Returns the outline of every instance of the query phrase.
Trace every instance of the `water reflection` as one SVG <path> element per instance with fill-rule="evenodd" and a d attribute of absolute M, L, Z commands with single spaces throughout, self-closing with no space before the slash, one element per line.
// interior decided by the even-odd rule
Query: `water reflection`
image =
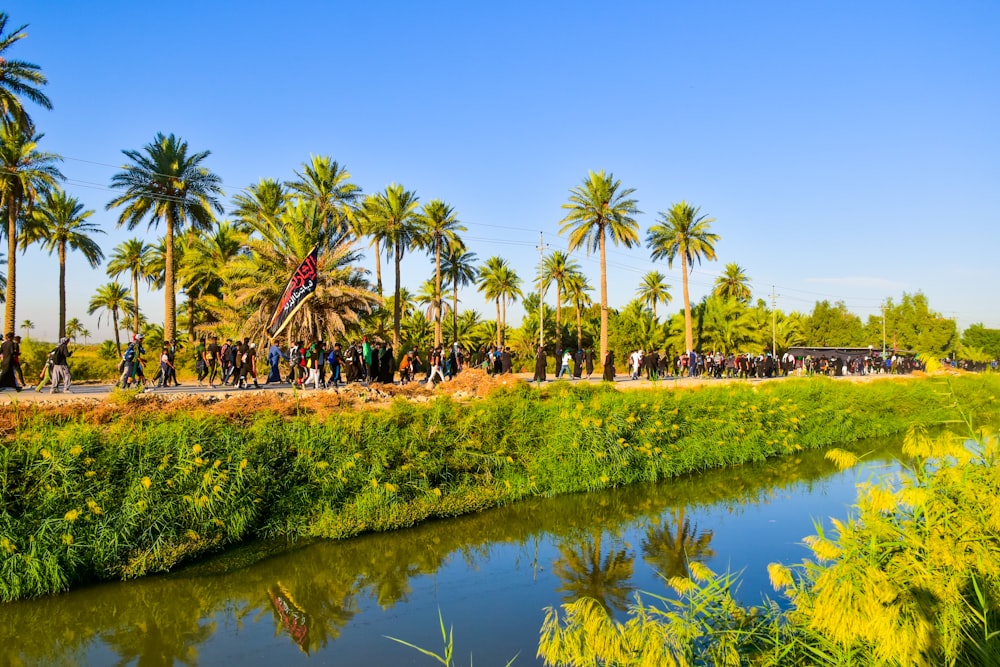
<path fill-rule="evenodd" d="M 830 482 L 838 473 L 819 453 L 813 452 L 756 466 L 601 493 L 532 500 L 493 511 L 427 524 L 406 531 L 366 536 L 347 541 L 300 544 L 294 548 L 257 543 L 172 575 L 89 587 L 60 596 L 0 606 L 0 665 L 78 664 L 195 665 L 236 658 L 245 664 L 305 664 L 324 651 L 336 651 L 338 664 L 426 663 L 381 637 L 388 634 L 438 649 L 437 608 L 451 621 L 473 624 L 484 617 L 491 619 L 483 630 L 455 628 L 478 662 L 501 664 L 520 651 L 517 665 L 532 664 L 543 607 L 590 595 L 612 612 L 622 613 L 636 590 L 664 591 L 655 571 L 667 577 L 687 576 L 689 563 L 724 559 L 717 569 L 745 567 L 751 555 L 764 563 L 776 557 L 759 527 L 728 519 L 765 504 L 776 517 L 783 511 L 809 516 L 844 515 L 843 503 L 853 501 L 855 472 L 844 478 L 845 493 L 832 498 Z M 897 443 L 881 443 L 870 459 L 887 463 L 898 455 Z M 781 540 L 798 540 L 811 531 L 806 527 Z M 857 451 L 872 450 L 868 442 Z"/>

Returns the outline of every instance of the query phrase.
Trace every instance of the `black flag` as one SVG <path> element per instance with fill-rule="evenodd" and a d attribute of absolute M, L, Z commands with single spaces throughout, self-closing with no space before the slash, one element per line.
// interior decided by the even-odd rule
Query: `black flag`
<path fill-rule="evenodd" d="M 317 286 L 318 272 L 318 247 L 315 247 L 290 278 L 288 283 L 278 302 L 275 310 L 269 321 L 267 331 L 270 337 L 276 337 L 284 328 L 309 296 L 313 294 Z"/>

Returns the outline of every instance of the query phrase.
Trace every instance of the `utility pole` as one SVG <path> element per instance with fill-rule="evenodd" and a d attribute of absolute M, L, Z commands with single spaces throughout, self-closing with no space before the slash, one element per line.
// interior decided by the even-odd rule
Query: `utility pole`
<path fill-rule="evenodd" d="M 543 232 L 539 231 L 539 243 L 537 247 L 540 254 L 540 258 L 538 278 L 539 296 L 539 346 L 544 348 L 544 333 L 543 306 L 544 306 L 543 293 L 544 250 L 548 247 L 543 240 Z"/>
<path fill-rule="evenodd" d="M 776 317 L 777 313 L 776 308 L 776 298 L 781 295 L 776 294 L 774 285 L 772 285 L 771 301 L 772 311 L 772 357 L 777 361 L 776 348 Z"/>

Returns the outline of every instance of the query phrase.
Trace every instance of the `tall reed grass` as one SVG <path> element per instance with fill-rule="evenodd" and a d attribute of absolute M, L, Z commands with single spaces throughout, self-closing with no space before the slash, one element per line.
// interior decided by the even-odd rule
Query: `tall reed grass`
<path fill-rule="evenodd" d="M 126 401 L 110 419 L 88 420 L 86 415 L 5 407 L 0 454 L 0 601 L 50 594 L 93 580 L 134 577 L 170 569 L 180 563 L 255 537 L 338 538 L 413 525 L 428 518 L 453 516 L 534 496 L 578 492 L 672 477 L 861 439 L 898 433 L 911 425 L 939 423 L 955 417 L 953 394 L 985 421 L 995 418 L 998 379 L 987 376 L 954 379 L 951 395 L 937 378 L 855 385 L 817 379 L 760 385 L 732 385 L 685 391 L 618 391 L 610 387 L 557 384 L 541 392 L 525 384 L 495 392 L 486 399 L 463 403 L 444 397 L 422 405 L 398 399 L 384 409 L 344 410 L 289 416 L 251 408 L 227 418 L 203 409 L 165 411 L 130 409 Z"/>

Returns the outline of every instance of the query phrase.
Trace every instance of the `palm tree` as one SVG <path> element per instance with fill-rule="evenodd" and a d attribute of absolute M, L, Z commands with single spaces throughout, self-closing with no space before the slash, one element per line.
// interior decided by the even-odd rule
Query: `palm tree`
<path fill-rule="evenodd" d="M 426 203 L 420 216 L 420 220 L 424 228 L 423 232 L 430 238 L 430 245 L 433 251 L 435 259 L 435 301 L 433 305 L 435 310 L 434 325 L 434 344 L 439 346 L 442 342 L 442 250 L 448 248 L 458 240 L 458 232 L 465 232 L 467 228 L 461 225 L 452 207 L 441 200 L 435 199 Z"/>
<path fill-rule="evenodd" d="M 665 282 L 665 276 L 657 271 L 650 271 L 644 275 L 641 283 L 637 291 L 637 295 L 644 304 L 652 308 L 654 320 L 658 319 L 656 310 L 658 302 L 668 305 L 672 299 L 670 292 L 671 286 Z"/>
<path fill-rule="evenodd" d="M 699 531 L 697 525 L 693 525 L 689 518 L 685 516 L 685 509 L 681 507 L 673 510 L 670 518 L 664 516 L 661 523 L 655 523 L 648 526 L 642 548 L 644 559 L 666 580 L 676 577 L 689 578 L 689 564 L 693 562 L 705 563 L 716 555 L 710 544 L 714 535 L 712 530 Z"/>
<path fill-rule="evenodd" d="M 273 222 L 282 216 L 286 209 L 289 196 L 284 185 L 273 179 L 262 179 L 256 184 L 251 185 L 245 190 L 246 194 L 240 193 L 233 196 L 232 201 L 234 208 L 232 214 L 236 221 L 235 227 L 238 231 L 245 232 L 249 231 L 255 223 L 259 224 L 266 221 Z"/>
<path fill-rule="evenodd" d="M 573 188 L 568 202 L 561 207 L 569 211 L 561 223 L 560 234 L 569 233 L 569 253 L 582 246 L 590 253 L 597 249 L 600 259 L 601 320 L 600 343 L 600 360 L 604 359 L 607 353 L 608 317 L 606 242 L 609 235 L 613 244 L 631 247 L 639 242 L 638 225 L 633 216 L 639 214 L 636 200 L 630 198 L 635 189 L 622 189 L 620 181 L 602 170 L 597 173 L 591 171 L 581 185 Z"/>
<path fill-rule="evenodd" d="M 78 318 L 74 317 L 67 321 L 66 326 L 65 336 L 75 341 L 77 336 L 81 334 L 83 330 L 83 326 L 81 322 Z"/>
<path fill-rule="evenodd" d="M 464 244 L 459 240 L 448 246 L 446 254 L 442 259 L 442 272 L 447 284 L 452 288 L 452 298 L 453 340 L 457 341 L 459 337 L 458 316 L 458 291 L 460 287 L 464 287 L 474 283 L 479 272 L 475 265 L 476 257 L 475 253 L 467 251 Z"/>
<path fill-rule="evenodd" d="M 188 153 L 188 143 L 172 135 L 166 136 L 160 133 L 140 151 L 122 150 L 131 162 L 111 178 L 111 187 L 125 192 L 107 204 L 107 210 L 124 206 L 117 223 L 131 230 L 148 215 L 150 227 L 155 226 L 162 220 L 165 226 L 165 305 L 164 334 L 172 341 L 176 335 L 176 306 L 174 244 L 175 233 L 186 224 L 195 230 L 208 229 L 214 220 L 213 212 L 221 214 L 223 210 L 216 196 L 222 194 L 221 179 L 201 165 L 211 152 Z"/>
<path fill-rule="evenodd" d="M 38 65 L 7 57 L 6 52 L 18 41 L 25 37 L 27 24 L 7 31 L 7 23 L 9 18 L 6 12 L 0 12 L 0 114 L 5 125 L 12 121 L 30 127 L 31 122 L 22 105 L 21 96 L 46 109 L 52 109 L 52 104 L 48 98 L 38 87 L 47 84 L 47 78 L 42 74 Z"/>
<path fill-rule="evenodd" d="M 686 350 L 693 351 L 693 332 L 689 291 L 689 272 L 693 270 L 693 266 L 695 259 L 700 264 L 703 257 L 709 260 L 716 260 L 715 246 L 720 237 L 709 231 L 710 224 L 716 220 L 705 215 L 699 216 L 700 208 L 691 206 L 685 200 L 673 205 L 668 212 L 660 212 L 660 222 L 650 227 L 648 231 L 646 242 L 651 251 L 651 256 L 653 260 L 666 258 L 671 269 L 675 259 L 680 256 L 683 287 Z"/>
<path fill-rule="evenodd" d="M 133 316 L 132 321 L 133 333 L 139 333 L 141 329 L 139 306 L 139 280 L 144 277 L 149 283 L 153 282 L 151 276 L 148 272 L 148 265 L 151 260 L 152 247 L 139 238 L 134 238 L 124 241 L 114 248 L 105 271 L 110 278 L 117 278 L 125 272 L 129 275 L 132 287 Z"/>
<path fill-rule="evenodd" d="M 489 258 L 479 273 L 479 282 L 478 289 L 488 299 L 495 300 L 497 311 L 497 346 L 502 347 L 505 342 L 506 316 L 506 306 L 508 302 L 523 296 L 520 286 L 522 281 L 504 259 L 497 256 Z"/>
<path fill-rule="evenodd" d="M 567 254 L 557 250 L 543 260 L 541 269 L 540 282 L 540 295 L 554 281 L 556 285 L 556 313 L 555 342 L 557 350 L 562 348 L 561 312 L 563 297 L 566 293 L 566 281 L 570 274 L 580 270 L 578 263 L 568 258 Z"/>
<path fill-rule="evenodd" d="M 118 322 L 119 312 L 130 309 L 132 305 L 127 288 L 116 282 L 110 282 L 100 287 L 91 299 L 88 308 L 88 315 L 102 310 L 104 315 L 113 323 L 115 343 L 119 355 L 122 354 Z M 102 318 L 98 318 L 98 327 Z"/>
<path fill-rule="evenodd" d="M 225 286 L 222 276 L 227 266 L 245 252 L 247 236 L 234 225 L 225 222 L 217 225 L 211 234 L 188 236 L 180 265 L 179 273 L 187 299 L 187 320 L 189 339 L 194 340 L 196 335 L 197 315 L 201 310 L 198 306 L 198 301 L 201 297 L 210 296 L 223 299 Z"/>
<path fill-rule="evenodd" d="M 399 350 L 401 318 L 399 295 L 401 287 L 401 261 L 405 252 L 414 247 L 422 244 L 421 231 L 417 225 L 418 217 L 417 212 L 418 198 L 415 192 L 405 190 L 402 185 L 390 184 L 383 192 L 379 193 L 370 201 L 371 207 L 366 213 L 372 226 L 369 232 L 388 247 L 392 247 L 395 270 L 395 277 L 393 315 L 393 348 Z"/>
<path fill-rule="evenodd" d="M 445 311 L 450 311 L 451 305 L 439 300 L 434 277 L 421 283 L 420 288 L 414 296 L 414 300 L 417 305 L 425 307 L 423 315 L 429 323 L 435 323 L 438 319 L 439 302 Z M 437 340 L 432 337 L 432 341 L 435 346 L 441 343 Z"/>
<path fill-rule="evenodd" d="M 67 248 L 80 252 L 92 268 L 97 268 L 105 258 L 101 248 L 89 235 L 96 233 L 106 233 L 99 226 L 87 221 L 94 211 L 84 210 L 81 202 L 57 187 L 46 191 L 24 229 L 24 246 L 37 242 L 51 255 L 53 251 L 57 252 L 59 267 L 58 339 L 66 336 L 66 260 Z"/>
<path fill-rule="evenodd" d="M 592 301 L 588 293 L 593 289 L 586 277 L 582 272 L 572 272 L 566 277 L 565 284 L 566 292 L 574 306 L 576 315 L 577 335 L 577 348 L 582 349 L 583 326 L 582 319 L 583 310 L 590 305 Z"/>
<path fill-rule="evenodd" d="M 713 294 L 725 299 L 734 299 L 744 304 L 748 303 L 752 297 L 749 280 L 744 269 L 733 261 L 725 266 L 723 274 L 716 279 Z"/>
<path fill-rule="evenodd" d="M 29 319 L 26 319 L 21 323 L 20 328 L 24 330 L 24 337 L 25 339 L 29 338 L 29 332 L 35 328 L 34 322 Z M 62 336 L 60 334 L 60 339 Z"/>
<path fill-rule="evenodd" d="M 43 135 L 34 133 L 32 126 L 23 122 L 4 122 L 0 130 L 0 191 L 7 213 L 8 267 L 5 302 L 5 327 L 8 332 L 14 331 L 16 298 L 16 252 L 18 248 L 18 224 L 24 207 L 30 212 L 36 198 L 63 176 L 54 164 L 63 158 L 55 154 L 38 151 L 37 146 Z"/>
<path fill-rule="evenodd" d="M 84 328 L 79 329 L 79 334 L 84 340 L 84 344 L 86 345 L 91 333 L 88 329 Z"/>
<path fill-rule="evenodd" d="M 310 162 L 302 165 L 303 173 L 295 172 L 298 179 L 284 184 L 293 192 L 316 206 L 315 211 L 324 229 L 329 230 L 335 225 L 342 226 L 350 211 L 361 197 L 361 188 L 350 181 L 351 175 L 346 168 L 327 156 L 311 156 Z"/>

